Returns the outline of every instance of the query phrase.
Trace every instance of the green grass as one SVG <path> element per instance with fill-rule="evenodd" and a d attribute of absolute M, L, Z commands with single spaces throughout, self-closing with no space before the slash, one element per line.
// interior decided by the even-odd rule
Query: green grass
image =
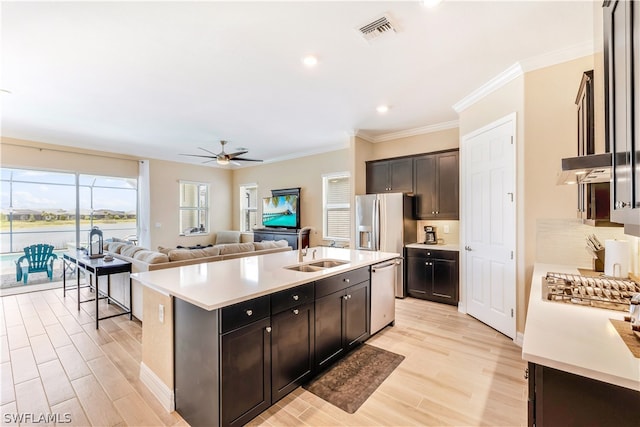
<path fill-rule="evenodd" d="M 43 220 L 31 221 L 13 220 L 13 230 L 22 229 L 28 229 L 55 226 L 68 226 L 71 228 L 75 227 L 75 220 L 57 220 L 45 221 Z M 94 225 L 107 224 L 115 224 L 120 223 L 124 224 L 131 223 L 136 223 L 136 218 L 131 218 L 129 219 L 121 219 L 115 220 L 111 219 L 97 220 L 92 221 Z M 0 221 L 0 231 L 9 231 L 9 221 Z M 88 225 L 92 223 L 88 220 L 81 220 L 80 225 Z"/>

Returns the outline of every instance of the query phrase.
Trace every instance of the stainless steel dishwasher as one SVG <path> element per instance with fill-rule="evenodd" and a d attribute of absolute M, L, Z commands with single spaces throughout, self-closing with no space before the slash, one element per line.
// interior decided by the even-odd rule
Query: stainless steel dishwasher
<path fill-rule="evenodd" d="M 395 320 L 395 290 L 397 274 L 397 270 L 400 263 L 398 258 L 378 264 L 371 266 L 371 336 L 389 324 L 393 325 Z"/>

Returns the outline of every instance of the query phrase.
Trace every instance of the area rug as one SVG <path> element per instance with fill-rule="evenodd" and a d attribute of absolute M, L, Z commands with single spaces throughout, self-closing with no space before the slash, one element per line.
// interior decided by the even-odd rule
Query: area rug
<path fill-rule="evenodd" d="M 308 391 L 348 413 L 354 413 L 403 360 L 404 356 L 370 345 L 364 344 L 338 362 L 327 371 L 302 387 Z"/>

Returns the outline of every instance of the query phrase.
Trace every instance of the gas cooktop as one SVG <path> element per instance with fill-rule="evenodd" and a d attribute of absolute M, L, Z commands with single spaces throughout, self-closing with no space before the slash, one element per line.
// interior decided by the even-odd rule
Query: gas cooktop
<path fill-rule="evenodd" d="M 605 276 L 597 277 L 590 277 L 574 274 L 570 274 L 549 272 L 542 280 L 542 298 L 547 301 L 560 302 L 623 311 L 629 311 L 630 298 L 636 293 L 640 293 L 640 286 L 631 280 L 614 278 Z"/>

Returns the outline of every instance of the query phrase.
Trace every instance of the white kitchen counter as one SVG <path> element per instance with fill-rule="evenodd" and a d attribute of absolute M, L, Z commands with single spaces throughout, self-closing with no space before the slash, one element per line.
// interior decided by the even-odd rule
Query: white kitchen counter
<path fill-rule="evenodd" d="M 301 272 L 286 269 L 282 267 L 298 264 L 298 250 L 212 262 L 132 274 L 132 278 L 146 286 L 164 294 L 176 297 L 207 310 L 213 310 L 292 287 L 398 257 L 398 253 L 377 252 L 327 247 L 315 247 L 309 249 L 303 262 L 312 262 L 312 250 L 316 250 L 316 260 L 325 259 L 335 259 L 349 262 L 340 266 L 315 272 Z"/>
<path fill-rule="evenodd" d="M 640 392 L 640 359 L 634 357 L 608 319 L 624 320 L 625 312 L 553 302 L 544 301 L 541 296 L 542 277 L 548 272 L 554 272 L 580 274 L 576 268 L 546 264 L 536 264 L 534 268 L 521 357 L 527 361 L 635 390 Z"/>
<path fill-rule="evenodd" d="M 425 249 L 440 250 L 459 251 L 459 244 L 440 244 L 434 245 L 419 243 L 413 243 L 411 244 L 407 244 L 406 247 L 409 248 Z"/>

